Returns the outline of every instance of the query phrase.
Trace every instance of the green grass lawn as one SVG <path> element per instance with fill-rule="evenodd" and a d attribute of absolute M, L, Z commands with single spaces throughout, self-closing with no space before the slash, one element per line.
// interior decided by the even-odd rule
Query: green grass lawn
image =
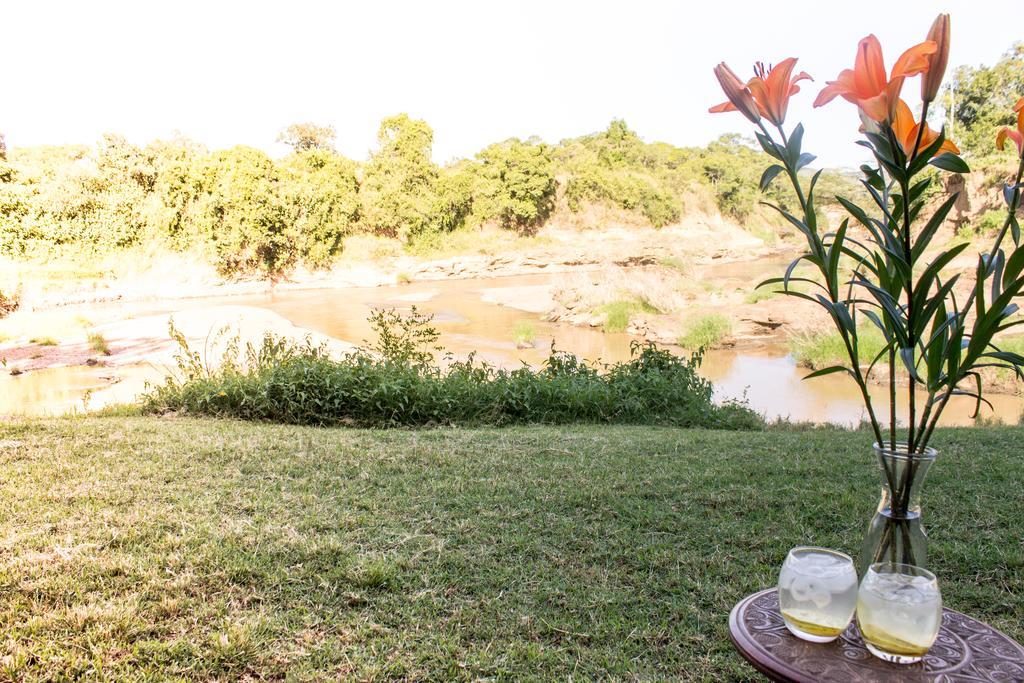
<path fill-rule="evenodd" d="M 71 418 L 0 423 L 0 674 L 15 679 L 433 679 L 591 679 L 756 680 L 754 672 L 730 649 L 726 614 L 742 596 L 772 583 L 789 547 L 810 542 L 855 552 L 879 491 L 867 433 L 826 430 L 743 433 L 644 427 L 542 427 L 381 431 L 292 427 L 226 421 L 146 418 Z M 985 619 L 1019 640 L 1024 638 L 1024 455 L 1020 428 L 941 430 L 934 443 L 942 452 L 925 489 L 932 562 L 949 606 Z"/>

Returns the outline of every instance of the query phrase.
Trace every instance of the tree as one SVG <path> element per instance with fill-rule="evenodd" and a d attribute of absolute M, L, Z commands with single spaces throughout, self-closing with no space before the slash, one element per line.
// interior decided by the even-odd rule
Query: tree
<path fill-rule="evenodd" d="M 550 147 L 543 143 L 535 141 L 524 142 L 514 138 L 505 142 L 492 145 L 480 152 L 477 156 L 481 163 L 480 172 L 480 214 L 485 219 L 496 219 L 502 227 L 520 230 L 534 228 L 549 216 L 554 207 L 554 200 L 557 187 Z"/>
<path fill-rule="evenodd" d="M 280 176 L 280 193 L 286 213 L 286 219 L 298 241 L 298 248 L 304 261 L 313 267 L 326 266 L 334 255 L 340 251 L 343 238 L 352 232 L 359 217 L 358 183 L 355 162 L 327 150 L 310 149 L 290 156 L 282 162 Z"/>
<path fill-rule="evenodd" d="M 319 126 L 309 122 L 292 124 L 279 134 L 277 142 L 291 146 L 296 153 L 309 150 L 334 150 L 334 142 L 336 138 L 336 129 L 332 126 Z"/>
<path fill-rule="evenodd" d="M 403 113 L 383 120 L 378 133 L 379 148 L 372 155 L 366 166 L 361 189 L 363 224 L 370 230 L 379 234 L 407 239 L 428 229 L 435 200 L 435 192 L 439 169 L 431 159 L 433 131 L 425 121 L 414 119 Z"/>
<path fill-rule="evenodd" d="M 1024 96 L 1024 43 L 1017 43 L 992 67 L 980 66 L 976 68 L 964 66 L 957 69 L 943 90 L 942 101 L 949 118 L 947 133 L 964 151 L 981 157 L 993 152 L 996 133 L 1001 126 L 1014 125 L 1013 106 L 1018 99 Z"/>
<path fill-rule="evenodd" d="M 202 175 L 202 191 L 199 195 L 199 210 L 195 216 L 200 233 L 215 246 L 218 269 L 225 274 L 259 271 L 272 278 L 279 277 L 296 263 L 298 252 L 296 235 L 286 219 L 286 213 L 277 191 L 278 172 L 272 160 L 261 151 L 250 147 L 238 146 L 229 150 L 215 152 L 204 160 Z"/>

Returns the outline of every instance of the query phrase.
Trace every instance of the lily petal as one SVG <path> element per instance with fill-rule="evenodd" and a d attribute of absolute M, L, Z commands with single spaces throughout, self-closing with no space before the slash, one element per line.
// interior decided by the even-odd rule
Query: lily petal
<path fill-rule="evenodd" d="M 725 112 L 738 111 L 736 107 L 735 107 L 731 102 L 727 101 L 709 108 L 709 113 L 721 113 Z"/>
<path fill-rule="evenodd" d="M 899 58 L 893 68 L 890 78 L 910 77 L 927 71 L 930 64 L 928 57 L 939 49 L 935 41 L 927 40 L 906 50 Z"/>
<path fill-rule="evenodd" d="M 860 94 L 868 94 L 877 93 L 885 87 L 887 81 L 881 45 L 877 38 L 872 34 L 859 41 L 854 70 L 854 83 L 856 91 Z"/>
<path fill-rule="evenodd" d="M 813 104 L 814 107 L 819 107 L 831 101 L 838 96 L 844 96 L 855 91 L 855 78 L 854 71 L 848 69 L 842 71 L 835 81 L 827 81 L 825 87 L 820 91 Z"/>

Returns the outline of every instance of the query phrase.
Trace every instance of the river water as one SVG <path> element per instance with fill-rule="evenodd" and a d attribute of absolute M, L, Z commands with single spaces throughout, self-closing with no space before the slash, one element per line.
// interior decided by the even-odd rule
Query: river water
<path fill-rule="evenodd" d="M 538 365 L 547 357 L 551 344 L 589 360 L 611 363 L 629 358 L 632 338 L 625 334 L 540 320 L 541 315 L 494 302 L 508 298 L 511 291 L 516 305 L 543 311 L 550 287 L 574 275 L 547 274 L 471 280 L 439 280 L 391 287 L 308 290 L 283 290 L 261 295 L 208 298 L 133 306 L 133 315 L 160 313 L 205 306 L 229 304 L 261 307 L 272 310 L 297 325 L 357 344 L 373 335 L 366 319 L 375 308 L 408 309 L 412 306 L 432 315 L 445 349 L 459 358 L 476 351 L 476 358 L 508 368 L 524 363 Z M 799 368 L 783 347 L 771 346 L 752 350 L 715 350 L 706 354 L 700 372 L 714 383 L 717 400 L 740 399 L 770 418 L 788 418 L 792 420 L 854 424 L 865 418 L 858 391 L 851 379 L 835 374 L 803 382 L 807 370 Z M 130 401 L 142 388 L 145 381 L 158 381 L 162 370 L 143 366 L 114 368 L 57 368 L 0 378 L 0 413 L 52 414 L 87 407 L 91 392 L 105 390 L 104 400 Z M 1022 398 L 989 394 L 996 412 L 984 408 L 982 416 L 1015 423 L 1021 418 Z M 949 402 L 943 422 L 949 425 L 971 424 L 972 401 L 958 396 Z M 723 264 L 713 274 L 717 283 L 750 279 L 751 264 Z M 513 340 L 514 329 L 532 326 L 535 337 L 535 347 L 519 350 Z M 876 405 L 885 403 L 885 387 L 873 387 Z M 118 375 L 124 380 L 111 388 L 107 376 Z M 775 272 L 775 264 L 764 264 L 765 275 Z"/>

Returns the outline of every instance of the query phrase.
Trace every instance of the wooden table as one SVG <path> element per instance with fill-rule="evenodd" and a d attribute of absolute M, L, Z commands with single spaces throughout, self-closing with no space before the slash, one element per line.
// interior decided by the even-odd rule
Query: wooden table
<path fill-rule="evenodd" d="M 931 651 L 918 664 L 900 665 L 887 663 L 867 652 L 855 622 L 835 641 L 825 644 L 815 644 L 797 638 L 788 631 L 779 612 L 777 591 L 773 588 L 748 596 L 733 608 L 729 621 L 731 640 L 741 655 L 771 680 L 791 683 L 932 682 L 950 683 L 971 681 L 1024 682 L 1024 647 L 988 625 L 958 612 L 944 608 L 940 633 Z"/>

